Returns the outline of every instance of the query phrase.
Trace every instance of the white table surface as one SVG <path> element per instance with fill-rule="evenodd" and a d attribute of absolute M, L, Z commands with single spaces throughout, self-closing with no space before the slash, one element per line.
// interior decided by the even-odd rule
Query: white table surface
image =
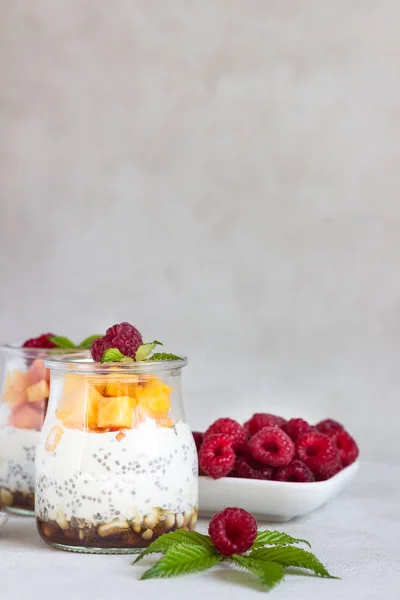
<path fill-rule="evenodd" d="M 356 480 L 338 497 L 329 504 L 314 513 L 291 522 L 269 526 L 309 540 L 316 554 L 333 574 L 340 576 L 342 580 L 325 580 L 313 577 L 287 576 L 284 582 L 272 591 L 270 597 L 312 600 L 365 599 L 400 600 L 400 466 L 375 463 L 362 464 Z M 48 549 L 37 535 L 34 520 L 29 518 L 10 516 L 8 523 L 0 529 L 0 600 L 8 598 L 37 600 L 49 598 L 82 600 L 89 598 L 100 600 L 153 598 L 176 599 L 204 597 L 209 599 L 228 600 L 262 597 L 260 589 L 250 576 L 223 568 L 209 572 L 167 580 L 139 581 L 138 576 L 153 562 L 149 557 L 142 566 L 132 566 L 132 556 L 83 555 Z M 201 519 L 198 529 L 205 532 L 208 523 Z"/>

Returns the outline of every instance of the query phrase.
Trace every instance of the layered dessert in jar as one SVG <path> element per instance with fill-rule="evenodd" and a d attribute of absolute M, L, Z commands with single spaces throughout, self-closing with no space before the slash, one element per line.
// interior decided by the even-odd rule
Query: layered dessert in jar
<path fill-rule="evenodd" d="M 46 412 L 50 393 L 50 374 L 43 361 L 52 354 L 70 352 L 71 348 L 60 348 L 57 344 L 57 339 L 66 340 L 49 333 L 28 340 L 22 345 L 7 345 L 0 347 L 1 368 L 0 395 L 0 506 L 10 511 L 25 514 L 34 514 L 34 469 L 35 453 Z"/>
<path fill-rule="evenodd" d="M 181 369 L 188 362 L 183 358 L 153 351 L 158 342 L 144 344 L 138 330 L 126 322 L 109 328 L 104 337 L 93 344 L 91 360 L 84 356 L 53 358 L 45 361 L 51 372 L 51 392 L 49 406 L 36 457 L 36 515 L 39 532 L 44 540 L 63 549 L 88 552 L 133 552 L 148 545 L 163 533 L 179 529 L 194 530 L 198 509 L 197 456 L 192 434 L 184 415 L 181 392 Z"/>

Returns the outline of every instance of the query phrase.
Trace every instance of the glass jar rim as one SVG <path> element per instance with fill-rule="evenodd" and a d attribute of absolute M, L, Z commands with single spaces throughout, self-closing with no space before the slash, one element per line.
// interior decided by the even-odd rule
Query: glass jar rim
<path fill-rule="evenodd" d="M 57 356 L 77 353 L 77 349 L 75 348 L 68 349 L 55 347 L 53 348 L 46 348 L 24 347 L 18 344 L 4 344 L 0 346 L 0 352 L 8 353 L 16 355 L 28 359 L 36 359 L 40 358 L 45 359 L 51 356 Z M 79 352 L 83 354 L 85 351 L 81 349 Z M 88 354 L 89 350 L 86 351 Z"/>
<path fill-rule="evenodd" d="M 176 360 L 147 361 L 129 362 L 112 362 L 102 364 L 94 361 L 87 353 L 79 352 L 79 353 L 57 356 L 47 356 L 45 360 L 45 366 L 51 370 L 56 371 L 68 372 L 91 375 L 102 375 L 122 373 L 129 374 L 148 373 L 155 372 L 180 370 L 188 364 L 188 360 L 186 356 Z"/>

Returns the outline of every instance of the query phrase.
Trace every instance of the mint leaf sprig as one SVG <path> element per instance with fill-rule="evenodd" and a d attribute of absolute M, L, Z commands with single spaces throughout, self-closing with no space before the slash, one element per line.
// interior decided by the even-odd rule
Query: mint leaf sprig
<path fill-rule="evenodd" d="M 282 581 L 285 575 L 290 574 L 286 569 L 293 567 L 304 569 L 306 574 L 335 579 L 318 559 L 310 552 L 298 547 L 297 544 L 305 544 L 311 547 L 306 540 L 294 538 L 283 532 L 265 530 L 259 532 L 255 542 L 247 553 L 228 556 L 221 555 L 209 536 L 184 530 L 179 530 L 162 535 L 139 554 L 133 564 L 137 563 L 149 554 L 158 553 L 163 555 L 158 562 L 142 574 L 141 579 L 165 578 L 202 571 L 212 567 L 219 563 L 226 563 L 244 570 L 256 576 L 265 590 L 268 591 Z"/>
<path fill-rule="evenodd" d="M 76 344 L 66 337 L 62 336 L 54 336 L 49 339 L 57 348 L 64 349 L 90 349 L 93 342 L 96 339 L 103 337 L 102 335 L 96 334 L 86 338 L 78 344 Z"/>
<path fill-rule="evenodd" d="M 101 360 L 101 364 L 112 362 L 132 362 L 133 360 L 136 362 L 165 361 L 178 360 L 182 360 L 182 358 L 174 354 L 168 353 L 157 353 L 151 354 L 157 346 L 163 346 L 162 342 L 155 340 L 153 342 L 145 343 L 140 346 L 139 347 L 135 354 L 135 359 L 123 355 L 118 348 L 110 348 L 105 351 Z"/>

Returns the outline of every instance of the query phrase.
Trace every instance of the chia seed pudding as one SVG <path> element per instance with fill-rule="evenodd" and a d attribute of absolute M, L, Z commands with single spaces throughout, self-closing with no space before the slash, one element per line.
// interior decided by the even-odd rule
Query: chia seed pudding
<path fill-rule="evenodd" d="M 3 382 L 0 399 L 0 505 L 10 511 L 25 514 L 33 514 L 34 508 L 34 468 L 35 452 L 40 436 L 40 430 L 43 423 L 49 395 L 48 371 L 45 367 L 42 358 L 34 358 L 35 350 L 6 346 L 1 348 L 3 357 L 6 356 L 3 372 Z"/>
<path fill-rule="evenodd" d="M 198 484 L 197 455 L 191 431 L 184 419 L 180 396 L 179 369 L 161 379 L 153 373 L 143 376 L 116 374 L 92 377 L 82 374 L 68 374 L 52 373 L 52 389 L 49 408 L 36 455 L 36 516 L 39 533 L 45 541 L 64 549 L 85 552 L 133 552 L 148 545 L 161 534 L 181 528 L 193 530 L 197 522 Z"/>

